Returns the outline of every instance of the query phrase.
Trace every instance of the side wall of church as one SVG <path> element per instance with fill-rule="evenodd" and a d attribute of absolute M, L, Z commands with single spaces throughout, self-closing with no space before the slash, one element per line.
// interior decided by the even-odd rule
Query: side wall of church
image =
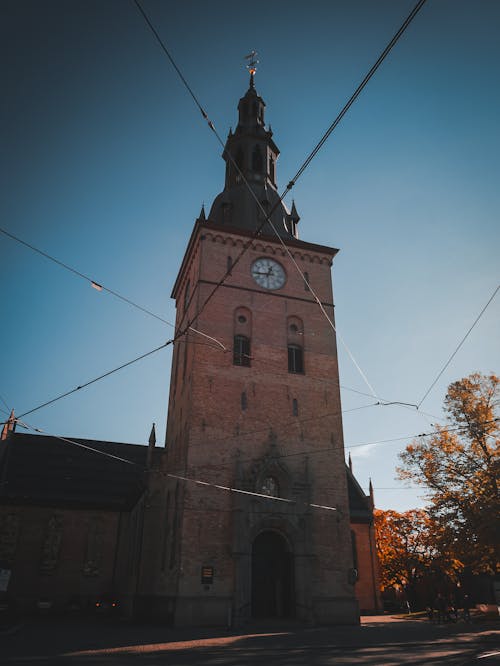
<path fill-rule="evenodd" d="M 351 529 L 355 536 L 357 562 L 355 562 L 358 573 L 358 579 L 355 585 L 355 593 L 362 611 L 371 612 L 380 611 L 382 608 L 380 596 L 380 588 L 379 571 L 375 545 L 375 540 L 373 526 L 368 523 L 351 523 Z"/>
<path fill-rule="evenodd" d="M 54 610 L 67 609 L 70 604 L 77 604 L 82 608 L 94 604 L 97 600 L 111 597 L 116 591 L 117 544 L 120 525 L 120 516 L 118 512 L 69 509 L 23 505 L 1 505 L 0 510 L 0 567 L 12 571 L 7 592 L 9 597 L 15 601 L 18 610 L 29 612 L 36 610 L 38 602 L 48 602 Z"/>

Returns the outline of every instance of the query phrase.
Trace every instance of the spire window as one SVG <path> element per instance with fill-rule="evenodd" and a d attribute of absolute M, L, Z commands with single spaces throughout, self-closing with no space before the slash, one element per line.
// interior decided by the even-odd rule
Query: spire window
<path fill-rule="evenodd" d="M 275 183 L 275 164 L 274 160 L 272 156 L 270 156 L 269 161 L 269 177 L 273 184 Z"/>
<path fill-rule="evenodd" d="M 263 169 L 263 159 L 261 150 L 259 145 L 255 145 L 252 155 L 252 170 L 256 172 L 261 173 Z"/>

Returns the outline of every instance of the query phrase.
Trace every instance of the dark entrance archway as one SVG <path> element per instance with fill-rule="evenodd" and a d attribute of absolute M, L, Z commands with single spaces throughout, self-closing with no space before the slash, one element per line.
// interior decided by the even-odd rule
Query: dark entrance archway
<path fill-rule="evenodd" d="M 260 533 L 255 539 L 252 546 L 252 617 L 292 617 L 294 613 L 294 597 L 293 590 L 294 584 L 293 557 L 286 541 L 280 534 L 274 531 L 269 530 Z"/>

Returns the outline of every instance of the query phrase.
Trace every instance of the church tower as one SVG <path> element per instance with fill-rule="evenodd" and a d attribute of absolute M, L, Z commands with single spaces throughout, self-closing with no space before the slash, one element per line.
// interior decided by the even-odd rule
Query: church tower
<path fill-rule="evenodd" d="M 154 593 L 163 597 L 176 624 L 237 624 L 253 618 L 291 617 L 311 623 L 357 623 L 359 613 L 353 590 L 353 566 L 335 333 L 310 292 L 309 283 L 333 322 L 334 316 L 331 268 L 336 249 L 298 239 L 299 214 L 278 200 L 276 168 L 279 152 L 264 118 L 266 104 L 256 91 L 252 72 L 249 88 L 238 104 L 238 123 L 234 132 L 230 131 L 222 157 L 226 163 L 224 189 L 215 199 L 207 217 L 204 208 L 196 222 L 172 292 L 177 307 L 176 332 L 181 334 L 174 346 L 163 476 L 163 516 L 157 556 L 159 573 Z M 270 216 L 276 234 L 263 212 Z M 227 271 L 230 275 L 218 286 Z"/>

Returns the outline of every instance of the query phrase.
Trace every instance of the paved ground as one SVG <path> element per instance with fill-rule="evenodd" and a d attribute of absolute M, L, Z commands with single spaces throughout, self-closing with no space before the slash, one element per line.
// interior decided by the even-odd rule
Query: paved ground
<path fill-rule="evenodd" d="M 500 627 L 498 623 L 479 621 L 469 624 L 464 623 L 437 625 L 426 621 L 376 616 L 364 618 L 360 627 L 306 628 L 295 625 L 253 626 L 240 631 L 178 629 L 135 624 L 107 618 L 78 621 L 74 618 L 33 620 L 26 622 L 14 632 L 0 634 L 0 665 L 7 666 L 35 664 L 39 666 L 82 665 L 88 666 L 113 665 L 182 666 L 186 665 L 221 666 L 248 666 L 258 664 L 273 666 L 320 666 L 355 665 L 378 666 L 408 664 L 414 666 L 489 666 L 500 663 Z"/>

